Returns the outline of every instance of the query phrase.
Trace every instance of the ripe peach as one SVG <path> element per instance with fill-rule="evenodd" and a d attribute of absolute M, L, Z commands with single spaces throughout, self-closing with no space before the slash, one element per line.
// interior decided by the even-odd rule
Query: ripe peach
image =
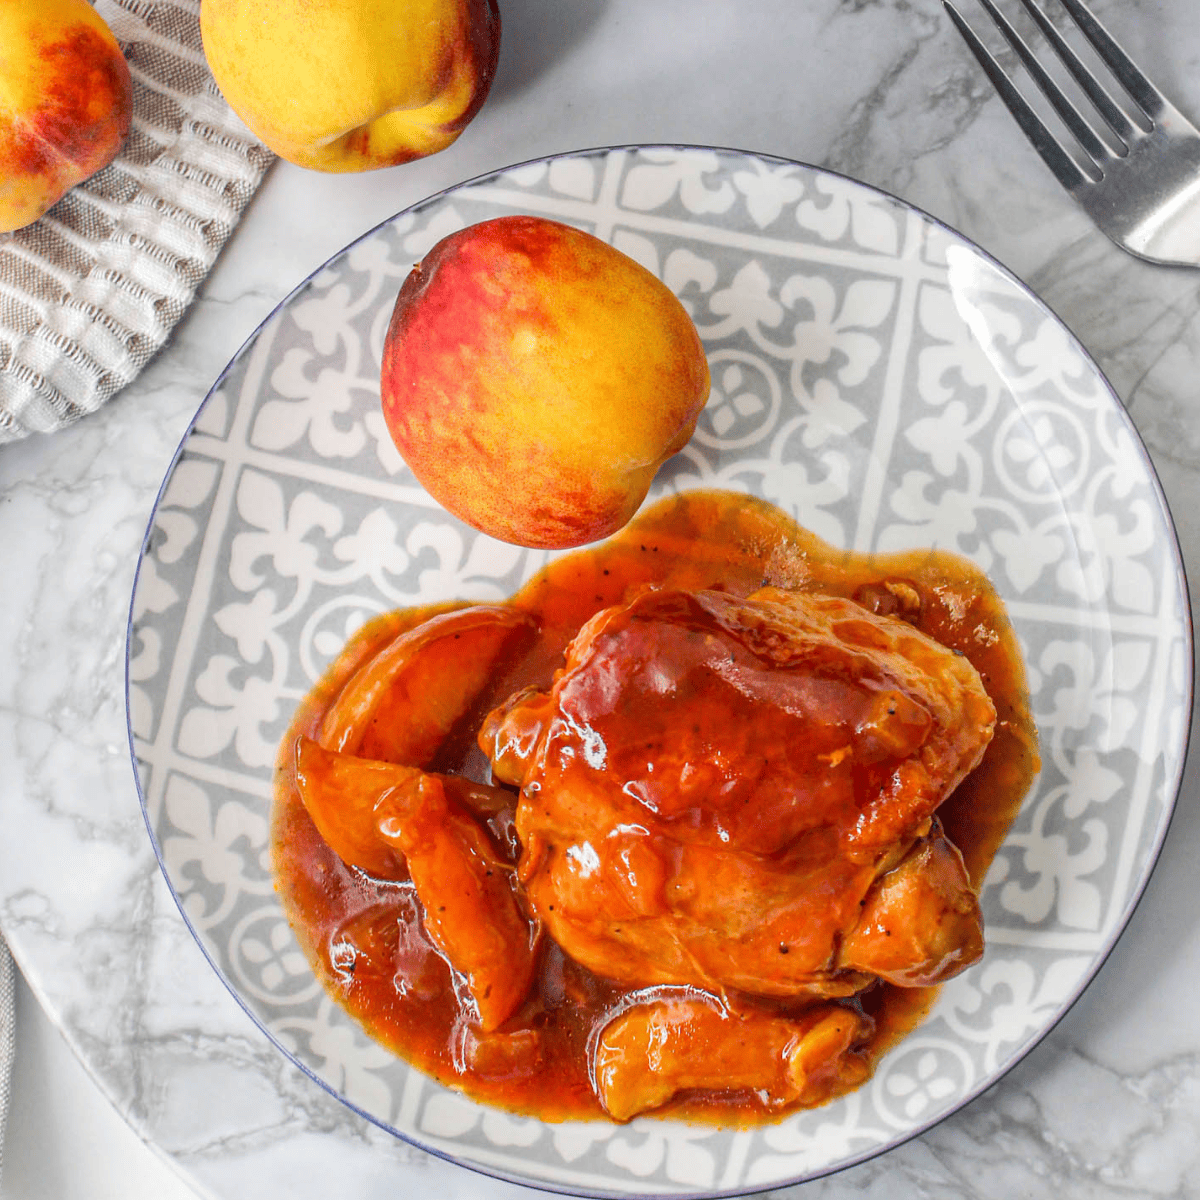
<path fill-rule="evenodd" d="M 659 466 L 688 442 L 709 392 L 709 369 L 697 331 L 680 302 L 651 272 L 597 238 L 570 226 L 527 215 L 485 221 L 442 239 L 413 270 L 400 290 L 385 340 L 381 384 L 384 419 L 402 456 L 431 495 L 462 520 L 499 539 L 527 546 L 553 548 L 579 545 L 608 535 L 626 524 L 641 503 Z"/>
<path fill-rule="evenodd" d="M 274 152 L 300 166 L 330 172 L 360 171 L 397 164 L 437 152 L 453 142 L 481 107 L 492 82 L 499 50 L 500 20 L 496 0 L 201 0 L 201 31 L 207 62 L 225 99 L 255 134 Z"/>
<path fill-rule="evenodd" d="M 74 185 L 81 183 L 113 160 L 129 130 L 132 114 L 132 88 L 130 74 L 120 48 L 105 22 L 85 0 L 7 0 L 0 4 L 0 233 L 15 230 L 36 221 Z"/>

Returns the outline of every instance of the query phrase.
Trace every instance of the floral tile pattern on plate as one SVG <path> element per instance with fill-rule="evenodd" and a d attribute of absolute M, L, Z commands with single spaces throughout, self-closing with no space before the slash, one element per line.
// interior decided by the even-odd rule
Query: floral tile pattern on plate
<path fill-rule="evenodd" d="M 1152 868 L 1179 784 L 1191 690 L 1190 627 L 1177 547 L 1155 478 L 1120 404 L 1069 331 L 1012 277 L 955 234 L 885 194 L 815 168 L 729 151 L 661 147 L 590 151 L 517 167 L 435 196 L 364 236 L 292 293 L 228 368 L 199 413 L 159 496 L 132 601 L 128 672 L 131 735 L 149 828 L 181 909 L 215 968 L 271 1037 L 318 1081 L 385 1128 L 478 1169 L 552 1189 L 601 1194 L 723 1194 L 814 1177 L 884 1150 L 953 1111 L 1017 1061 L 1071 1004 L 1117 937 Z M 982 890 L 989 947 L 982 963 L 945 987 L 931 1017 L 884 1060 L 868 1085 L 832 1105 L 753 1131 L 716 1130 L 660 1121 L 551 1125 L 486 1109 L 424 1078 L 366 1038 L 312 979 L 273 893 L 267 854 L 272 762 L 294 707 L 362 620 L 393 607 L 451 598 L 503 599 L 546 562 L 546 554 L 496 543 L 449 517 L 422 491 L 392 447 L 378 408 L 378 363 L 395 293 L 414 262 L 445 233 L 505 212 L 530 212 L 580 225 L 640 260 L 676 290 L 701 331 L 712 367 L 713 391 L 692 442 L 661 471 L 651 498 L 676 489 L 719 486 L 761 495 L 837 546 L 880 551 L 927 545 L 959 551 L 985 568 L 1005 599 L 1026 652 L 1044 768 Z"/>

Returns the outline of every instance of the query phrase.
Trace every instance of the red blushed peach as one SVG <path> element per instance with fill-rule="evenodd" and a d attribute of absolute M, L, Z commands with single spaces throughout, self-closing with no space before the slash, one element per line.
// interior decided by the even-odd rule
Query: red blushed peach
<path fill-rule="evenodd" d="M 129 130 L 132 112 L 132 86 L 128 67 L 112 32 L 85 0 L 6 0 L 0 4 L 0 233 L 18 229 L 35 221 L 74 186 L 112 162 Z"/>
<path fill-rule="evenodd" d="M 688 442 L 709 393 L 709 369 L 697 331 L 678 299 L 652 273 L 596 237 L 563 224 L 528 215 L 489 220 L 446 237 L 413 269 L 400 290 L 385 341 L 381 382 L 383 414 L 398 449 L 422 485 L 450 512 L 493 537 L 525 546 L 555 548 L 579 545 L 607 536 L 624 525 L 639 507 L 659 466 Z"/>

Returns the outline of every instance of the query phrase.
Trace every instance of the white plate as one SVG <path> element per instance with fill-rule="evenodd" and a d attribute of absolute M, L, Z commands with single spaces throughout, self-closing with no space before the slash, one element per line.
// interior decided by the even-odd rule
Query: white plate
<path fill-rule="evenodd" d="M 269 1037 L 316 1079 L 369 1119 L 440 1155 L 514 1181 L 581 1194 L 733 1194 L 807 1179 L 873 1156 L 930 1126 L 978 1094 L 1029 1051 L 1080 994 L 1123 928 L 1156 860 L 1180 780 L 1191 704 L 1191 629 L 1180 555 L 1163 498 L 1136 432 L 1092 360 L 1044 304 L 970 242 L 896 199 L 818 168 L 728 150 L 643 147 L 593 150 L 523 165 L 459 186 L 405 211 L 348 247 L 285 299 L 230 364 L 200 409 L 160 492 L 135 584 L 129 637 L 128 694 L 131 740 L 148 826 L 178 906 L 215 969 Z M 592 231 L 655 270 L 686 302 L 706 343 L 715 386 L 692 443 L 662 471 L 651 495 L 698 486 L 744 489 L 773 501 L 829 542 L 865 551 L 936 545 L 975 559 L 1005 597 L 1027 658 L 1044 766 L 982 892 L 989 946 L 983 962 L 944 988 L 932 1016 L 883 1060 L 870 1083 L 836 1103 L 748 1133 L 653 1120 L 552 1125 L 487 1109 L 433 1083 L 370 1041 L 327 997 L 299 953 L 272 888 L 267 849 L 272 762 L 293 708 L 362 619 L 389 608 L 440 599 L 507 597 L 546 557 L 498 543 L 449 518 L 416 484 L 393 449 L 378 408 L 380 347 L 398 287 L 414 262 L 448 231 L 511 211 L 548 215 Z"/>

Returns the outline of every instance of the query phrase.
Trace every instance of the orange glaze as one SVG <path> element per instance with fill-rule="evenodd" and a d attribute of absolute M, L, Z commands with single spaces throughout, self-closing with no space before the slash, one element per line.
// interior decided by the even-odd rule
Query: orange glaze
<path fill-rule="evenodd" d="M 653 505 L 612 540 L 556 559 L 509 602 L 537 618 L 540 633 L 497 662 L 489 684 L 429 761 L 410 765 L 489 783 L 490 766 L 474 740 L 487 711 L 523 686 L 547 687 L 568 643 L 589 617 L 647 584 L 748 594 L 765 584 L 850 597 L 878 611 L 904 615 L 931 637 L 966 656 L 978 670 L 998 713 L 995 733 L 981 763 L 938 810 L 947 834 L 962 852 L 973 883 L 978 886 L 1038 769 L 1037 746 L 1018 647 L 1001 602 L 979 569 L 957 556 L 927 550 L 869 557 L 833 549 L 766 503 L 731 492 L 692 492 Z M 325 714 L 354 670 L 404 630 L 459 604 L 387 614 L 365 625 L 300 707 L 281 749 L 273 824 L 273 854 L 278 887 L 287 915 L 314 970 L 329 991 L 375 1038 L 439 1081 L 488 1103 L 553 1120 L 603 1116 L 589 1078 L 588 1041 L 622 998 L 623 988 L 586 970 L 543 936 L 533 985 L 523 1004 L 495 1034 L 481 1036 L 464 1017 L 450 970 L 424 931 L 420 903 L 409 880 L 380 881 L 346 865 L 324 844 L 303 807 L 295 785 L 294 748 L 299 735 L 316 737 Z M 872 1035 L 860 1049 L 864 1070 L 921 1019 L 937 990 L 876 983 L 843 1003 L 871 1018 Z M 683 1094 L 659 1111 L 732 1126 L 777 1119 L 785 1109 L 765 1106 L 753 1091 Z M 519 854 L 509 809 L 486 817 L 494 844 L 514 865 Z M 741 998 L 767 1014 L 799 1015 L 810 1001 Z"/>

